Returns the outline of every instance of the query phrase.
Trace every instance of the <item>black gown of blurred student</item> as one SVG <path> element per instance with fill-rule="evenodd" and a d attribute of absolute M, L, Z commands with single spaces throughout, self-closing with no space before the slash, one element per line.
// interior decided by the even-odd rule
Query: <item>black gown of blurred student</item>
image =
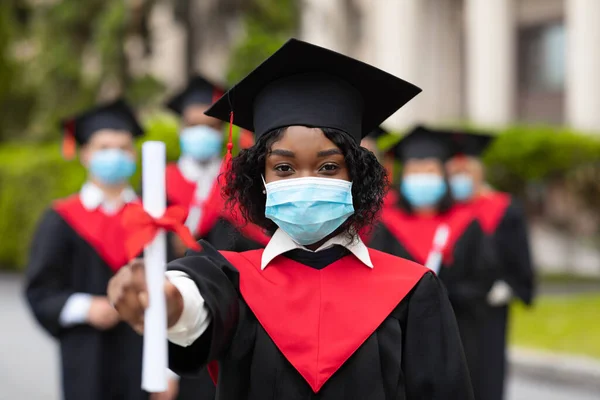
<path fill-rule="evenodd" d="M 410 204 L 396 191 L 392 190 L 386 200 L 387 206 L 383 208 L 380 220 L 371 234 L 369 244 L 372 248 L 423 264 L 434 249 L 434 237 L 439 226 L 445 223 L 449 228 L 450 234 L 442 253 L 442 260 L 438 275 L 448 292 L 449 298 L 455 313 L 470 371 L 476 399 L 481 400 L 478 394 L 483 365 L 480 350 L 480 333 L 484 322 L 486 309 L 485 298 L 496 277 L 497 271 L 494 258 L 494 251 L 475 215 L 469 210 L 456 209 L 449 204 L 435 216 L 421 217 L 412 213 Z M 438 158 L 443 163 L 451 154 L 450 142 L 440 134 L 420 134 L 421 127 L 417 127 L 393 149 L 402 161 L 412 158 Z"/>
<path fill-rule="evenodd" d="M 169 263 L 169 269 L 186 273 L 197 286 L 212 318 L 210 326 L 187 348 L 170 343 L 170 367 L 180 374 L 197 374 L 208 362 L 218 362 L 217 398 L 221 400 L 308 399 L 337 400 L 423 400 L 472 399 L 472 391 L 456 324 L 445 290 L 438 279 L 424 267 L 379 251 L 368 250 L 374 268 L 367 267 L 346 247 L 339 245 L 315 252 L 298 249 L 286 252 L 271 260 L 266 268 L 261 269 L 262 250 L 243 252 L 219 252 L 203 241 L 203 251 Z M 374 68 L 330 51 L 292 39 L 234 88 L 230 96 L 240 100 L 234 107 L 240 126 L 262 135 L 280 126 L 300 125 L 336 127 L 357 136 L 362 133 L 359 116 L 365 103 L 364 124 L 376 125 L 417 93 L 413 86 Z M 230 109 L 225 96 L 208 112 L 227 121 Z M 387 98 L 373 88 L 372 81 L 377 81 L 396 95 Z M 260 107 L 251 100 L 263 89 Z M 278 246 L 276 233 L 267 246 Z M 357 124 L 348 123 L 350 116 Z"/>
<path fill-rule="evenodd" d="M 240 220 L 240 216 L 231 214 L 222 199 L 219 175 L 222 159 L 218 156 L 199 162 L 190 155 L 183 154 L 178 162 L 168 164 L 166 172 L 166 180 L 167 200 L 170 205 L 179 205 L 185 207 L 191 213 L 198 213 L 197 217 L 189 228 L 196 237 L 205 239 L 219 250 L 242 251 L 258 249 L 264 247 L 269 237 L 258 227 Z M 207 108 L 224 93 L 221 87 L 198 75 L 190 79 L 185 89 L 168 101 L 166 106 L 180 117 L 185 128 L 193 128 L 196 122 L 185 113 L 192 107 Z M 197 378 L 181 377 L 179 385 L 178 400 L 211 400 L 215 398 L 215 385 L 206 371 Z M 206 122 L 209 117 L 203 116 L 202 121 Z M 188 215 L 187 226 L 190 220 Z"/>
<path fill-rule="evenodd" d="M 105 331 L 99 330 L 84 322 L 66 327 L 60 321 L 61 312 L 70 297 L 75 294 L 106 296 L 107 285 L 114 273 L 129 262 L 124 244 L 125 232 L 122 223 L 122 216 L 128 205 L 138 201 L 132 189 L 127 203 L 116 213 L 107 213 L 99 206 L 94 209 L 87 207 L 85 198 L 87 189 L 85 185 L 80 194 L 56 201 L 42 217 L 33 239 L 26 274 L 26 296 L 36 319 L 48 333 L 58 340 L 60 348 L 62 389 L 66 400 L 140 400 L 149 397 L 141 389 L 142 337 L 136 333 L 125 323 L 118 323 L 115 327 Z M 65 123 L 66 137 L 74 138 L 78 144 L 85 144 L 96 131 L 106 128 L 124 130 L 135 136 L 141 135 L 142 131 L 125 103 L 119 101 L 107 106 L 102 106 Z"/>
<path fill-rule="evenodd" d="M 491 237 L 500 269 L 499 279 L 507 283 L 512 291 L 511 297 L 515 297 L 529 307 L 534 300 L 535 280 L 534 271 L 531 259 L 527 223 L 521 204 L 510 194 L 496 191 L 492 189 L 487 189 L 482 193 L 478 193 L 467 201 L 461 202 L 457 206 L 471 209 L 476 215 L 485 233 Z M 506 349 L 509 307 L 510 297 L 500 304 L 486 304 L 486 321 L 482 333 L 482 356 L 487 367 L 481 374 L 481 390 L 486 400 L 503 400 L 504 394 L 506 367 Z M 461 156 L 480 158 L 494 138 L 488 134 L 463 134 L 453 134 L 456 153 Z"/>

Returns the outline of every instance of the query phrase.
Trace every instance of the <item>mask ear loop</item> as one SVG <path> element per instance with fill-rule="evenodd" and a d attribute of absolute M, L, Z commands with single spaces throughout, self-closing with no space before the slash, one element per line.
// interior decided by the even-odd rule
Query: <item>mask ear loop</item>
<path fill-rule="evenodd" d="M 266 194 L 266 181 L 265 182 L 264 176 L 265 175 L 261 174 L 261 178 L 263 182 L 264 188 L 265 186 L 265 189 L 262 190 L 262 193 L 265 194 Z"/>

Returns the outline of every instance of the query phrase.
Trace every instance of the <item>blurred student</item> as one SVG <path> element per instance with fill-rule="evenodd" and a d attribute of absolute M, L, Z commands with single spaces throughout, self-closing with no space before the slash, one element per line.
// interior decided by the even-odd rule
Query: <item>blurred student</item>
<path fill-rule="evenodd" d="M 528 306 L 532 303 L 534 295 L 534 273 L 531 260 L 526 220 L 522 208 L 518 202 L 508 194 L 493 190 L 485 181 L 485 169 L 480 157 L 494 139 L 491 134 L 453 134 L 456 154 L 446 164 L 453 196 L 459 202 L 459 206 L 473 210 L 476 214 L 484 231 L 491 236 L 496 249 L 496 255 L 501 268 L 501 275 L 494 283 L 487 295 L 486 318 L 482 336 L 482 359 L 486 367 L 481 374 L 481 388 L 486 400 L 503 400 L 506 365 L 506 337 L 508 318 L 508 304 L 516 297 Z"/>
<path fill-rule="evenodd" d="M 467 209 L 461 210 L 454 208 L 443 164 L 451 156 L 451 144 L 449 135 L 419 125 L 409 132 L 392 150 L 403 165 L 399 187 L 393 191 L 396 203 L 383 209 L 380 222 L 375 228 L 370 240 L 370 247 L 423 264 L 436 272 L 446 287 L 456 316 L 477 400 L 488 400 L 479 395 L 478 384 L 481 372 L 485 367 L 480 356 L 480 333 L 484 319 L 486 297 L 495 279 L 495 273 L 493 249 L 474 214 Z"/>
<path fill-rule="evenodd" d="M 180 116 L 182 128 L 180 134 L 181 156 L 179 160 L 167 166 L 167 201 L 172 205 L 181 205 L 189 209 L 186 225 L 196 237 L 208 240 L 219 250 L 245 251 L 261 248 L 268 242 L 268 238 L 259 227 L 243 222 L 239 216 L 228 212 L 221 194 L 221 186 L 218 179 L 221 172 L 223 144 L 223 122 L 203 114 L 223 93 L 223 89 L 199 75 L 189 80 L 187 87 L 167 102 L 167 107 Z M 178 400 L 207 400 L 215 398 L 215 386 L 206 370 L 196 379 L 183 377 L 180 381 Z M 178 238 L 173 237 L 177 244 L 177 256 L 183 256 L 186 250 L 179 242 Z"/>
<path fill-rule="evenodd" d="M 88 174 L 88 180 L 77 194 L 55 202 L 43 216 L 34 236 L 26 272 L 26 297 L 35 317 L 45 330 L 60 342 L 63 398 L 67 400 L 130 400 L 147 399 L 148 395 L 141 390 L 142 337 L 135 333 L 127 324 L 120 322 L 119 316 L 106 297 L 107 284 L 111 277 L 129 261 L 124 244 L 123 213 L 129 204 L 140 201 L 128 181 L 137 168 L 134 138 L 144 134 L 130 107 L 122 99 L 93 108 L 63 123 L 65 156 L 73 157 L 76 145 L 80 146 L 80 159 Z"/>
<path fill-rule="evenodd" d="M 167 195 L 169 204 L 183 205 L 189 209 L 186 225 L 196 237 L 208 240 L 219 250 L 245 251 L 264 247 L 269 240 L 262 229 L 252 224 L 245 223 L 240 216 L 227 211 L 221 196 L 221 186 L 218 178 L 221 171 L 223 146 L 223 122 L 203 114 L 223 93 L 223 89 L 199 75 L 189 80 L 187 87 L 167 102 L 167 107 L 180 116 L 182 128 L 180 133 L 181 155 L 180 159 L 167 167 Z M 178 255 L 183 256 L 185 249 L 181 248 Z"/>

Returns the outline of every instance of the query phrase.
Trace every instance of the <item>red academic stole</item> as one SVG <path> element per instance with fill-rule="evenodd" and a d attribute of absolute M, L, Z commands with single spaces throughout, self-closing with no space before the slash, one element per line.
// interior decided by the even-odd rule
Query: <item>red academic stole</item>
<path fill-rule="evenodd" d="M 127 264 L 130 260 L 127 254 L 125 245 L 126 233 L 122 221 L 123 214 L 128 205 L 126 204 L 116 215 L 107 215 L 98 208 L 92 211 L 86 210 L 81 202 L 79 195 L 75 195 L 55 202 L 53 208 L 72 228 L 77 234 L 87 242 L 114 272 L 118 271 L 121 267 Z"/>
<path fill-rule="evenodd" d="M 263 250 L 257 250 L 240 253 L 221 252 L 236 268 L 240 275 L 240 290 L 244 299 L 262 326 L 285 357 L 304 378 L 316 394 L 326 382 L 352 355 L 382 323 L 419 281 L 428 269 L 415 263 L 385 253 L 370 249 L 370 256 L 375 268 L 368 268 L 353 255 L 346 256 L 323 269 L 317 270 L 281 256 L 276 258 L 262 271 L 260 267 Z M 214 372 L 214 364 L 208 368 Z"/>
<path fill-rule="evenodd" d="M 226 205 L 226 201 L 221 194 L 222 187 L 220 183 L 220 179 L 216 179 L 208 197 L 201 206 L 203 211 L 199 224 L 194 233 L 200 237 L 206 236 L 213 228 L 219 219 L 224 219 L 231 223 L 244 236 L 264 246 L 268 243 L 269 237 L 265 234 L 261 228 L 253 224 L 245 222 L 240 215 L 233 215 Z M 169 164 L 166 170 L 166 182 L 167 196 L 171 204 L 184 206 L 189 209 L 193 205 L 196 188 L 196 184 L 185 179 L 178 168 L 177 164 Z"/>
<path fill-rule="evenodd" d="M 481 225 L 484 232 L 489 235 L 495 232 L 511 201 L 510 195 L 500 192 L 491 192 L 479 196 L 470 202 L 458 205 L 458 207 L 468 208 L 472 209 Z"/>
<path fill-rule="evenodd" d="M 443 264 L 451 264 L 453 259 L 452 254 L 454 246 L 467 227 L 476 218 L 471 210 L 464 208 L 453 208 L 446 213 L 430 217 L 421 217 L 407 213 L 397 207 L 384 207 L 381 220 L 387 229 L 406 249 L 412 256 L 415 261 L 422 264 L 426 262 L 432 248 L 434 236 L 438 228 L 442 224 L 446 224 L 450 230 L 448 239 L 442 251 L 443 259 Z"/>

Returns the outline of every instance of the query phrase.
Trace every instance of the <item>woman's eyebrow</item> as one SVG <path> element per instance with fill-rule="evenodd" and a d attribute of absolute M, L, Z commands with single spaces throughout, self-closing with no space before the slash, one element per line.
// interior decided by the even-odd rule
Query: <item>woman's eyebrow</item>
<path fill-rule="evenodd" d="M 342 155 L 342 153 L 339 149 L 335 148 L 330 149 L 317 152 L 317 157 L 325 157 L 333 155 Z"/>
<path fill-rule="evenodd" d="M 269 156 L 275 155 L 280 156 L 293 158 L 295 157 L 295 153 L 291 151 L 287 150 L 279 149 L 274 149 L 269 152 Z"/>

